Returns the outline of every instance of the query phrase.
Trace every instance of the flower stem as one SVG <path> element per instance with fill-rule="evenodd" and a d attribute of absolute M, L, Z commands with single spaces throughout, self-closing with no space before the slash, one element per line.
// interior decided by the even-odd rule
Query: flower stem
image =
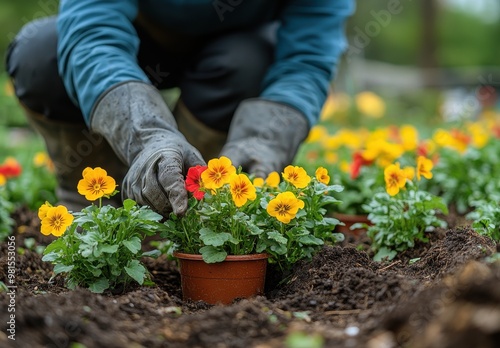
<path fill-rule="evenodd" d="M 187 245 L 191 244 L 190 243 L 189 233 L 186 227 L 185 223 L 183 219 L 181 219 L 181 223 L 183 228 L 183 231 L 185 235 L 188 242 Z"/>

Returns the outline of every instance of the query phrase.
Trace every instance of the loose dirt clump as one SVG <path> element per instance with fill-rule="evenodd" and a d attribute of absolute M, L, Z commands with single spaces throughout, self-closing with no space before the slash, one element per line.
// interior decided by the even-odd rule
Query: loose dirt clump
<path fill-rule="evenodd" d="M 471 227 L 459 227 L 455 229 L 449 230 L 439 242 L 432 245 L 428 251 L 423 254 L 419 260 L 409 266 L 408 273 L 425 280 L 437 280 L 449 274 L 454 272 L 465 263 L 470 260 L 480 260 L 496 251 L 496 243 L 490 239 L 477 234 Z"/>
<path fill-rule="evenodd" d="M 382 325 L 386 330 L 378 333 L 377 337 L 385 337 L 387 341 L 400 345 L 419 348 L 474 347 L 491 348 L 500 346 L 500 263 L 486 264 L 476 261 L 470 261 L 455 274 L 448 276 L 439 284 L 422 292 L 412 300 L 405 303 L 401 303 L 397 310 L 390 314 L 384 321 Z"/>

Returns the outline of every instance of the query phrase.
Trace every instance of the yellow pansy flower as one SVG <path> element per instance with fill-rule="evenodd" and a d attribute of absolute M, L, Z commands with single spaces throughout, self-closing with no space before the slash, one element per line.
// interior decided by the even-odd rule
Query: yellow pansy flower
<path fill-rule="evenodd" d="M 255 178 L 254 177 L 253 184 L 256 187 L 262 187 L 264 184 L 264 179 L 259 177 Z"/>
<path fill-rule="evenodd" d="M 252 184 L 247 176 L 243 174 L 235 174 L 231 176 L 229 184 L 231 195 L 234 202 L 237 207 L 243 206 L 248 200 L 253 201 L 256 197 L 256 189 Z"/>
<path fill-rule="evenodd" d="M 302 167 L 290 165 L 285 168 L 283 173 L 282 173 L 284 180 L 288 181 L 289 182 L 297 188 L 304 188 L 310 183 L 311 179 L 307 174 L 307 172 Z"/>
<path fill-rule="evenodd" d="M 330 181 L 330 176 L 328 175 L 328 171 L 326 168 L 322 167 L 318 167 L 316 170 L 315 175 L 317 180 L 322 183 L 328 185 Z"/>
<path fill-rule="evenodd" d="M 220 158 L 213 159 L 208 162 L 207 168 L 201 175 L 201 177 L 204 187 L 211 190 L 217 189 L 221 187 L 225 184 L 229 182 L 231 176 L 236 173 L 236 168 L 232 164 L 231 160 L 225 156 L 221 156 Z"/>
<path fill-rule="evenodd" d="M 279 185 L 280 181 L 280 176 L 277 171 L 272 171 L 268 176 L 265 181 L 265 184 L 270 187 L 276 187 Z"/>
<path fill-rule="evenodd" d="M 269 203 L 267 209 L 268 215 L 275 217 L 279 221 L 283 223 L 288 224 L 296 215 L 299 209 L 304 208 L 304 202 L 296 197 L 292 192 L 289 191 L 278 194 L 276 198 L 272 199 Z"/>
<path fill-rule="evenodd" d="M 311 128 L 311 129 L 305 141 L 305 142 L 309 143 L 321 141 L 325 139 L 328 135 L 328 131 L 327 130 L 324 126 L 320 125 L 316 125 Z"/>
<path fill-rule="evenodd" d="M 468 130 L 471 135 L 471 141 L 473 145 L 477 148 L 482 148 L 486 145 L 489 140 L 490 136 L 489 133 L 485 127 L 478 123 L 472 123 L 467 126 Z"/>
<path fill-rule="evenodd" d="M 327 151 L 324 156 L 324 159 L 327 164 L 333 164 L 337 162 L 338 161 L 338 157 L 337 153 L 329 151 Z"/>
<path fill-rule="evenodd" d="M 37 152 L 34 157 L 33 159 L 33 163 L 35 167 L 46 167 L 49 171 L 53 172 L 54 170 L 54 165 L 52 161 L 47 154 L 48 153 L 42 152 Z"/>
<path fill-rule="evenodd" d="M 399 131 L 401 140 L 401 143 L 405 151 L 411 151 L 415 150 L 418 146 L 419 140 L 418 132 L 416 128 L 414 126 L 408 125 L 403 125 L 400 129 Z"/>
<path fill-rule="evenodd" d="M 351 165 L 348 161 L 344 160 L 342 160 L 339 167 L 341 171 L 345 173 L 349 173 L 351 169 Z"/>
<path fill-rule="evenodd" d="M 51 234 L 57 237 L 61 236 L 71 224 L 73 222 L 74 218 L 72 214 L 70 214 L 65 206 L 60 205 L 56 207 L 51 207 L 47 209 L 45 217 L 41 220 L 41 233 L 45 235 L 49 235 Z"/>
<path fill-rule="evenodd" d="M 47 201 L 39 207 L 38 212 L 38 216 L 40 220 L 42 220 L 46 217 L 47 213 L 47 211 L 53 206 L 48 202 Z"/>
<path fill-rule="evenodd" d="M 407 180 L 412 181 L 415 176 L 415 168 L 410 166 L 408 166 L 403 168 L 404 175 Z"/>
<path fill-rule="evenodd" d="M 96 200 L 106 195 L 112 194 L 115 190 L 117 185 L 115 180 L 110 176 L 108 176 L 106 170 L 99 167 L 94 168 L 86 167 L 82 173 L 83 177 L 78 183 L 77 187 L 78 193 L 84 196 L 87 200 L 92 201 Z"/>
<path fill-rule="evenodd" d="M 433 163 L 432 160 L 428 159 L 427 158 L 423 156 L 419 156 L 417 160 L 417 171 L 416 176 L 417 174 L 417 180 L 420 180 L 422 176 L 428 179 L 431 179 L 433 175 L 431 171 L 433 167 Z"/>
<path fill-rule="evenodd" d="M 397 194 L 400 190 L 400 189 L 404 187 L 406 183 L 406 179 L 404 171 L 400 167 L 399 163 L 395 163 L 397 164 L 392 164 L 388 166 L 384 169 L 384 178 L 386 185 L 386 190 L 389 195 L 393 196 Z"/>
<path fill-rule="evenodd" d="M 384 102 L 379 96 L 372 92 L 368 91 L 364 91 L 356 95 L 355 99 L 358 110 L 363 114 L 369 117 L 377 119 L 383 117 L 385 113 L 386 107 Z"/>

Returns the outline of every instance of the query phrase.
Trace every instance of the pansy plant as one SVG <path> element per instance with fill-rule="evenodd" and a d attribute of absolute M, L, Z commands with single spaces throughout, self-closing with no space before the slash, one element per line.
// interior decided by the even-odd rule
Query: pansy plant
<path fill-rule="evenodd" d="M 125 285 L 132 281 L 142 284 L 150 276 L 141 261 L 142 256 L 158 256 L 158 251 L 142 252 L 142 240 L 162 230 L 164 226 L 160 221 L 163 217 L 145 206 L 140 208 L 132 199 L 125 199 L 122 207 L 102 206 L 102 197 L 108 198 L 116 194 L 116 182 L 103 168 L 85 168 L 77 187 L 79 193 L 91 201 L 98 201 L 98 205 L 92 204 L 78 212 L 71 212 L 63 205 L 53 206 L 47 202 L 39 208 L 38 215 L 41 220 L 41 234 L 59 237 L 45 248 L 43 260 L 54 264 L 54 274 L 64 274 L 67 287 L 72 288 L 82 286 L 99 293 L 107 289 Z"/>
<path fill-rule="evenodd" d="M 264 252 L 270 254 L 270 262 L 276 263 L 283 269 L 287 269 L 298 260 L 309 258 L 323 245 L 341 240 L 343 236 L 332 232 L 339 220 L 325 217 L 326 206 L 340 202 L 329 193 L 343 191 L 340 185 L 329 185 L 330 178 L 326 169 L 318 168 L 314 177 L 309 176 L 303 168 L 289 165 L 282 173 L 272 172 L 265 178 L 253 177 L 234 167 L 229 158 L 223 156 L 209 161 L 207 166 L 196 166 L 189 169 L 186 178 L 186 189 L 191 193 L 188 209 L 184 216 L 178 216 L 172 213 L 165 223 L 167 229 L 161 236 L 174 243 L 178 251 L 189 253 L 201 254 L 207 263 L 222 262 L 229 255 L 241 255 Z"/>
<path fill-rule="evenodd" d="M 433 164 L 431 160 L 422 156 L 418 156 L 415 167 L 407 167 L 401 168 L 399 163 L 390 164 L 384 169 L 385 192 L 376 193 L 372 199 L 363 208 L 369 213 L 368 217 L 372 224 L 357 224 L 353 227 L 363 227 L 367 229 L 367 234 L 372 240 L 371 248 L 375 252 L 374 259 L 378 261 L 394 258 L 398 253 L 414 246 L 417 241 L 427 242 L 427 233 L 439 227 L 446 227 L 446 222 L 441 219 L 439 215 L 448 213 L 448 209 L 442 198 L 434 195 L 420 188 L 419 183 L 422 178 L 431 179 Z"/>

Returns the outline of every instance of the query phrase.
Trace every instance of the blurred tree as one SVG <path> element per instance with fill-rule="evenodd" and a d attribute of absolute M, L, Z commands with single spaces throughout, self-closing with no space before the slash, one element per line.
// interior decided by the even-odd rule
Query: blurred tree
<path fill-rule="evenodd" d="M 440 84 L 440 76 L 433 71 L 438 65 L 437 58 L 437 27 L 436 25 L 438 13 L 437 5 L 435 0 L 421 0 L 420 4 L 421 22 L 420 29 L 421 27 L 420 46 L 420 66 L 425 69 L 423 77 L 425 86 L 435 86 Z"/>

